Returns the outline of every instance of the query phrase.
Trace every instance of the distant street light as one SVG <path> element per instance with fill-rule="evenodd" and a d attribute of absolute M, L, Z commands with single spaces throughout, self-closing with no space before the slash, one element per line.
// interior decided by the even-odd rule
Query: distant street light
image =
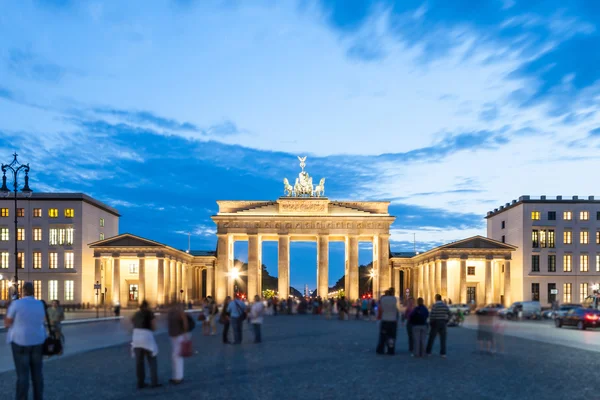
<path fill-rule="evenodd" d="M 374 269 L 371 269 L 369 273 L 370 277 L 371 285 L 371 295 L 373 298 L 375 297 L 373 291 L 373 282 L 376 275 L 376 273 Z"/>
<path fill-rule="evenodd" d="M 237 297 L 238 288 L 237 283 L 237 281 L 240 276 L 240 272 L 239 268 L 235 267 L 233 268 L 232 268 L 229 274 L 229 276 L 233 279 L 234 287 L 234 298 Z"/>

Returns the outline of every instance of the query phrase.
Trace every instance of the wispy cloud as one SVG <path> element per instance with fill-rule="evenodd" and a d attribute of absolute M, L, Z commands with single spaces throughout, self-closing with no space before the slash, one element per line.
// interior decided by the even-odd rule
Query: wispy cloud
<path fill-rule="evenodd" d="M 63 67 L 57 64 L 45 61 L 38 56 L 29 51 L 14 48 L 9 50 L 8 67 L 13 73 L 23 78 L 36 80 L 55 83 L 59 82 L 66 74 L 67 70 Z"/>

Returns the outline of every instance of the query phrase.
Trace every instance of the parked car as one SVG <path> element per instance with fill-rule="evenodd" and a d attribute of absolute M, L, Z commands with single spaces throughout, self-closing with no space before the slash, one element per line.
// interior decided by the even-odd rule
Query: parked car
<path fill-rule="evenodd" d="M 567 312 L 564 316 L 557 316 L 555 319 L 555 325 L 558 329 L 563 326 L 576 326 L 580 330 L 584 330 L 587 328 L 595 328 L 600 327 L 600 311 L 593 309 L 588 309 L 580 307 L 578 308 L 573 308 Z"/>
<path fill-rule="evenodd" d="M 477 315 L 497 315 L 500 310 L 504 309 L 504 305 L 497 303 L 492 303 L 478 309 L 476 312 Z"/>
<path fill-rule="evenodd" d="M 555 311 L 551 309 L 547 309 L 547 310 L 542 311 L 542 318 L 545 319 L 553 319 L 554 317 L 554 313 Z"/>
<path fill-rule="evenodd" d="M 517 319 L 520 312 L 523 319 L 541 319 L 542 312 L 541 311 L 541 304 L 537 301 L 526 301 L 524 302 L 516 302 L 506 309 L 507 311 L 501 314 L 499 314 L 501 318 L 512 319 Z"/>
<path fill-rule="evenodd" d="M 455 304 L 449 305 L 450 312 L 453 313 L 457 313 L 457 312 L 460 308 L 461 312 L 465 315 L 467 315 L 469 314 L 471 309 L 469 305 L 470 304 L 461 303 L 457 303 L 459 304 Z"/>
<path fill-rule="evenodd" d="M 572 309 L 577 308 L 581 308 L 583 307 L 579 304 L 564 304 L 560 306 L 559 306 L 558 310 L 555 311 L 552 318 L 563 317 Z"/>

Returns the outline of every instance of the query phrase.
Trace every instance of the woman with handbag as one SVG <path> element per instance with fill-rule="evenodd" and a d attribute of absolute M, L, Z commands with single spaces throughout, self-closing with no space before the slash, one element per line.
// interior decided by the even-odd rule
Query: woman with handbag
<path fill-rule="evenodd" d="M 228 339 L 228 334 L 230 326 L 230 316 L 228 311 L 228 307 L 231 300 L 231 296 L 227 296 L 226 300 L 225 301 L 219 318 L 219 322 L 223 325 L 222 340 L 224 344 L 228 344 L 230 343 Z"/>
<path fill-rule="evenodd" d="M 190 329 L 188 317 L 184 311 L 182 304 L 177 303 L 173 305 L 168 314 L 168 333 L 170 337 L 172 346 L 172 378 L 169 382 L 176 385 L 182 383 L 184 374 L 184 357 L 189 355 L 187 350 L 191 343 L 188 334 Z"/>

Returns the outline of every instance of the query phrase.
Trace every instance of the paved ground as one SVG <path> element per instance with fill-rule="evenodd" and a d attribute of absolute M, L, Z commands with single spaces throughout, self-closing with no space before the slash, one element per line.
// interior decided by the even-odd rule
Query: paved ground
<path fill-rule="evenodd" d="M 57 359 L 45 364 L 46 399 L 144 399 L 228 399 L 233 398 L 256 399 L 377 399 L 382 398 L 425 399 L 590 399 L 599 398 L 595 382 L 597 353 L 505 336 L 506 354 L 493 356 L 475 352 L 475 331 L 463 328 L 450 328 L 448 360 L 435 355 L 427 359 L 412 359 L 406 351 L 406 336 L 403 329 L 398 335 L 400 352 L 395 357 L 374 355 L 377 326 L 374 322 L 325 320 L 311 316 L 280 316 L 267 319 L 264 328 L 264 344 L 253 345 L 248 331 L 243 346 L 221 345 L 219 337 L 205 337 L 196 332 L 193 343 L 199 353 L 186 361 L 186 381 L 182 385 L 138 392 L 135 388 L 133 360 L 129 356 L 129 345 L 121 345 Z M 159 375 L 163 382 L 168 381 L 170 373 L 168 338 L 160 334 Z M 14 395 L 14 372 L 0 373 L 0 393 L 8 399 Z"/>

